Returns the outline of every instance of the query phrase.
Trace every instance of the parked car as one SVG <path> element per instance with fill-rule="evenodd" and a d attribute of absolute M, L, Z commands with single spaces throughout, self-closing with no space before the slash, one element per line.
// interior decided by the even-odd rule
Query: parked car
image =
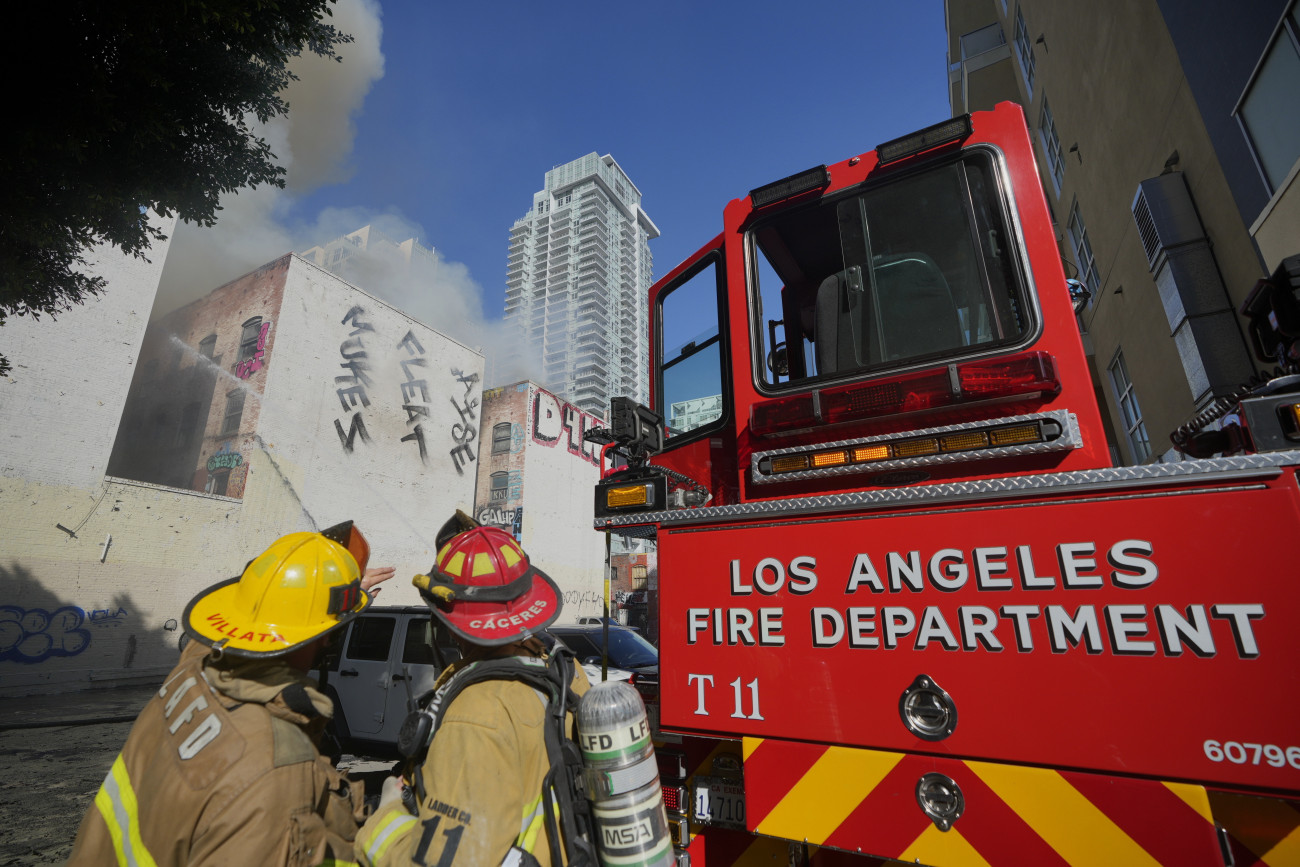
<path fill-rule="evenodd" d="M 625 626 L 611 624 L 608 628 L 608 680 L 626 680 L 634 686 L 642 696 L 652 728 L 658 729 L 659 659 L 657 649 L 635 630 Z M 603 624 L 580 623 L 551 625 L 547 632 L 570 648 L 583 664 L 590 680 L 594 683 L 600 682 L 605 629 Z"/>
<path fill-rule="evenodd" d="M 440 671 L 461 656 L 449 630 L 423 606 L 371 608 L 335 634 L 315 675 L 336 706 L 331 731 L 344 753 L 378 757 L 394 757 L 401 725 L 422 695 L 432 689 Z M 608 678 L 628 681 L 638 688 L 650 709 L 652 703 L 657 712 L 658 680 L 658 654 L 654 647 L 632 629 L 619 625 L 610 625 Z M 556 625 L 539 636 L 550 648 L 557 639 L 573 650 L 593 683 L 600 681 L 604 625 L 600 624 Z M 657 725 L 657 713 L 651 713 L 651 723 Z"/>
<path fill-rule="evenodd" d="M 373 607 L 336 633 L 316 674 L 324 692 L 334 700 L 335 716 L 332 731 L 344 752 L 368 755 L 395 755 L 397 739 L 402 723 L 421 695 L 432 689 L 440 671 L 461 656 L 446 626 L 432 618 L 427 606 Z"/>
<path fill-rule="evenodd" d="M 623 626 L 637 632 L 641 630 L 635 625 L 623 623 L 616 619 L 611 617 L 607 618 L 598 616 L 580 616 L 577 621 L 579 625 L 600 625 L 607 620 L 613 626 Z"/>

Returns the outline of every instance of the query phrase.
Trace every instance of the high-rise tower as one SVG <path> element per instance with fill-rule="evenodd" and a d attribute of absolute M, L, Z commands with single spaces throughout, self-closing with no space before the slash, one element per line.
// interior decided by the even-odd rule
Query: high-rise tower
<path fill-rule="evenodd" d="M 546 172 L 544 189 L 534 194 L 531 210 L 510 229 L 504 318 L 520 337 L 512 351 L 542 363 L 537 375 L 547 387 L 585 411 L 606 417 L 611 397 L 622 396 L 647 401 L 647 291 L 652 281 L 652 259 L 647 242 L 660 232 L 641 207 L 641 193 L 611 156 L 592 153 Z"/>

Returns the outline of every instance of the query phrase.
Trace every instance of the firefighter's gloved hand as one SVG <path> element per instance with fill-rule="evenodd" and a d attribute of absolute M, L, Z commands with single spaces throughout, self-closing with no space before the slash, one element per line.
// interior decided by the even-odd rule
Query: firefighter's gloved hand
<path fill-rule="evenodd" d="M 386 778 L 382 784 L 379 805 L 380 810 L 392 803 L 402 801 L 405 788 L 404 782 L 400 776 L 391 776 Z"/>

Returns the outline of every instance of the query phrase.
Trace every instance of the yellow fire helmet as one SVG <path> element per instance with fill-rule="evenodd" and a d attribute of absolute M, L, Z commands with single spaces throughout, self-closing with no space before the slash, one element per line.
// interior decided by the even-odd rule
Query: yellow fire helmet
<path fill-rule="evenodd" d="M 371 604 L 371 597 L 360 588 L 364 559 L 360 564 L 353 552 L 364 558 L 369 550 L 359 532 L 348 523 L 319 532 L 296 532 L 280 538 L 246 567 L 241 576 L 214 585 L 193 598 L 182 615 L 185 631 L 197 641 L 236 656 L 257 658 L 283 655 L 349 622 Z"/>

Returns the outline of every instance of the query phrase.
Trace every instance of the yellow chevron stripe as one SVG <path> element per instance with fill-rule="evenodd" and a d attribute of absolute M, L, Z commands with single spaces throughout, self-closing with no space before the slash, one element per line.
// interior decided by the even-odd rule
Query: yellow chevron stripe
<path fill-rule="evenodd" d="M 1159 867 L 1158 862 L 1059 774 L 1051 770 L 967 761 L 966 765 L 1059 854 L 1070 865 L 1095 865 L 1099 867 L 1149 865 Z"/>
<path fill-rule="evenodd" d="M 1207 793 L 1203 786 L 1169 782 L 1164 782 L 1163 785 L 1176 795 L 1211 825 L 1215 822 Z"/>
<path fill-rule="evenodd" d="M 960 835 L 955 825 L 945 833 L 930 823 L 926 828 L 906 850 L 897 856 L 900 861 L 934 864 L 942 864 L 946 867 L 990 867 L 989 863 Z"/>
<path fill-rule="evenodd" d="M 762 738 L 742 737 L 742 751 L 743 759 L 746 763 L 755 750 L 766 740 Z"/>
<path fill-rule="evenodd" d="M 866 797 L 903 758 L 903 754 L 831 746 L 791 789 L 755 829 L 758 833 L 821 844 L 831 835 Z"/>
<path fill-rule="evenodd" d="M 1271 867 L 1292 867 L 1300 863 L 1300 827 L 1297 827 L 1264 855 L 1259 859 Z"/>

